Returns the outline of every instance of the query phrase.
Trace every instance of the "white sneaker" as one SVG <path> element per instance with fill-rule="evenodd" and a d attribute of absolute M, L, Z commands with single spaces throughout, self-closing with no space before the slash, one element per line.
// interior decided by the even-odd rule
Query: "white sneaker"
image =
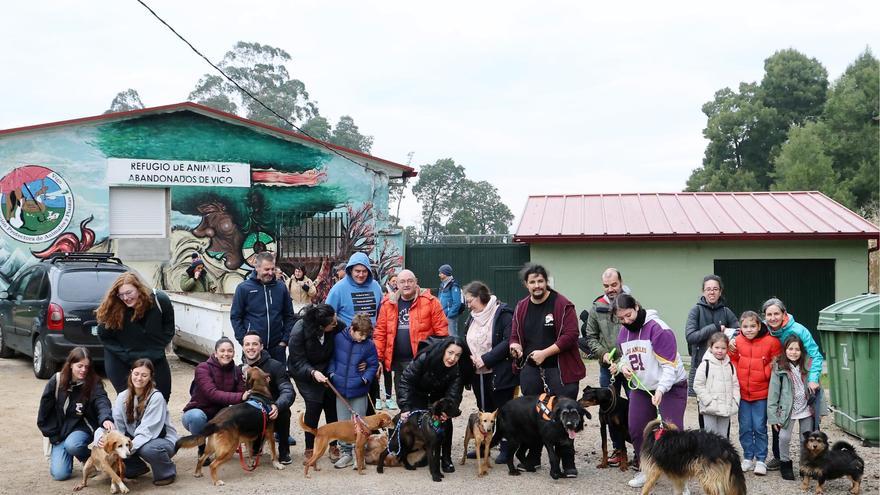
<path fill-rule="evenodd" d="M 749 471 L 752 470 L 755 464 L 753 460 L 745 459 L 741 462 L 741 468 L 744 473 Z"/>
<path fill-rule="evenodd" d="M 767 469 L 766 464 L 762 461 L 756 461 L 755 465 L 754 470 L 755 475 L 763 476 L 767 474 Z"/>
<path fill-rule="evenodd" d="M 338 461 L 334 462 L 334 468 L 341 469 L 349 467 L 353 465 L 354 460 L 351 454 L 347 453 L 343 453 Z"/>
<path fill-rule="evenodd" d="M 376 399 L 374 408 L 377 412 L 383 409 L 385 405 L 385 401 L 381 399 Z"/>
<path fill-rule="evenodd" d="M 635 477 L 627 482 L 628 486 L 635 488 L 641 488 L 646 482 L 646 474 L 643 472 L 639 472 Z"/>

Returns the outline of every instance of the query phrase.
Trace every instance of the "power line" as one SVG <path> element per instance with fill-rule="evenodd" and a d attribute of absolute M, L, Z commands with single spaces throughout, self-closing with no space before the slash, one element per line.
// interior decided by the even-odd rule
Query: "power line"
<path fill-rule="evenodd" d="M 226 79 L 230 82 L 240 91 L 252 99 L 276 117 L 289 125 L 300 133 L 312 139 L 318 144 L 335 154 L 348 161 L 363 168 L 365 170 L 376 174 L 380 173 L 371 169 L 364 164 L 358 162 L 345 155 L 318 139 L 312 136 L 275 111 L 248 90 L 242 86 L 219 67 L 212 62 L 204 55 L 192 44 L 163 19 L 149 6 L 142 0 L 135 0 L 139 3 L 146 9 L 160 22 L 164 25 L 193 51 Z"/>

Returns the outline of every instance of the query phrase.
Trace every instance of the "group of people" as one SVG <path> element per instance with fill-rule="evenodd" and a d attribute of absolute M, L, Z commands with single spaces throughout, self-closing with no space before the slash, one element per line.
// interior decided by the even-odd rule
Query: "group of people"
<path fill-rule="evenodd" d="M 197 435 L 222 408 L 248 400 L 243 377 L 248 367 L 257 366 L 269 375 L 273 403 L 269 416 L 275 423 L 280 463 L 290 464 L 290 408 L 298 391 L 305 403 L 304 422 L 310 426 L 344 420 L 384 408 L 399 409 L 404 416 L 444 397 L 459 406 L 465 386 L 471 388 L 480 411 L 493 412 L 514 398 L 517 386 L 523 395 L 549 394 L 577 399 L 580 381 L 587 376 L 581 349 L 600 358 L 599 383 L 629 397 L 629 431 L 638 464 L 643 428 L 658 415 L 682 428 L 689 391 L 698 398 L 701 428 L 729 436 L 729 418 L 738 413 L 745 468 L 765 475 L 768 445 L 767 424 L 772 425 L 774 454 L 786 480 L 791 476 L 790 443 L 795 422 L 803 429 L 815 429 L 822 401 L 818 379 L 823 359 L 809 332 L 796 322 L 779 299 L 767 300 L 760 315 L 747 310 L 738 319 L 724 303 L 722 280 L 713 274 L 703 279 L 703 295 L 689 315 L 685 331 L 692 358 L 690 376 L 685 368 L 673 329 L 631 295 L 618 269 L 609 268 L 601 274 L 603 292 L 587 311 L 581 343 L 574 303 L 549 286 L 549 275 L 542 265 L 527 264 L 520 273 L 528 295 L 511 307 L 498 299 L 487 285 L 476 280 L 460 288 L 448 264 L 440 267 L 440 297 L 421 287 L 410 269 L 397 273 L 383 289 L 374 278 L 367 255 L 354 253 L 323 303 L 305 305 L 297 312 L 295 291 L 308 300 L 314 287 L 298 267 L 286 283 L 278 273 L 271 252 L 256 254 L 253 273 L 235 290 L 230 316 L 235 337 L 242 349 L 242 365 L 235 365 L 235 343 L 225 336 L 216 342 L 212 356 L 196 367 L 181 425 Z M 124 274 L 114 283 L 97 312 L 107 375 L 118 395 L 112 406 L 86 348 L 74 348 L 60 372 L 47 383 L 40 405 L 38 425 L 51 444 L 50 471 L 55 480 L 70 477 L 73 457 L 85 462 L 90 442 L 99 440 L 105 430 L 117 429 L 133 439 L 134 456 L 126 460 L 126 476 L 134 477 L 151 470 L 157 486 L 173 482 L 176 475 L 173 459 L 177 431 L 170 422 L 167 401 L 171 391 L 171 375 L 164 351 L 174 333 L 174 310 L 164 292 L 151 290 L 133 273 Z M 452 417 L 442 426 L 441 469 L 451 473 Z M 339 469 L 353 466 L 352 445 L 331 445 L 330 458 Z M 612 430 L 612 465 L 626 455 L 624 438 Z M 470 312 L 460 334 L 453 323 L 461 310 L 454 302 L 466 305 Z M 564 455 L 563 476 L 577 477 L 572 455 Z M 511 454 L 502 438 L 496 463 L 506 463 Z M 311 458 L 315 438 L 306 431 L 304 459 Z M 628 483 L 637 488 L 646 481 L 641 473 Z M 540 464 L 540 451 L 529 453 L 533 465 Z M 384 377 L 386 397 L 379 395 L 379 377 Z M 391 402 L 391 387 L 397 392 L 397 403 Z"/>

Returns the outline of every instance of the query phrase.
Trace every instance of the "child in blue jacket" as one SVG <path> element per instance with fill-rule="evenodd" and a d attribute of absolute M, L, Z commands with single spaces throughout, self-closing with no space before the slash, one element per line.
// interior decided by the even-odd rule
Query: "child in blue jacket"
<path fill-rule="evenodd" d="M 360 416 L 366 415 L 370 387 L 378 370 L 378 354 L 372 338 L 373 327 L 370 316 L 366 314 L 359 314 L 354 316 L 350 327 L 345 331 L 337 333 L 334 340 L 334 355 L 328 369 L 330 381 L 337 390 L 348 402 L 356 414 Z M 333 466 L 339 469 L 352 466 L 354 462 L 352 451 L 353 445 L 339 441 L 341 457 Z M 352 418 L 352 414 L 347 405 L 337 397 L 336 406 L 338 421 L 345 421 Z"/>

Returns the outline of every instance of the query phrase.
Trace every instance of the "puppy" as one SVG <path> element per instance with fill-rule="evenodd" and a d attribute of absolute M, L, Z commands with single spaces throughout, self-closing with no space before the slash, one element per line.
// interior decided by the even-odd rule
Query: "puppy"
<path fill-rule="evenodd" d="M 315 463 L 326 453 L 330 441 L 335 439 L 354 444 L 358 473 L 363 475 L 365 466 L 364 454 L 365 446 L 372 431 L 391 426 L 392 418 L 385 411 L 377 414 L 360 418 L 366 427 L 356 425 L 354 419 L 326 424 L 316 429 L 304 424 L 304 413 L 300 413 L 300 425 L 302 429 L 315 435 L 314 445 L 312 457 L 305 462 L 304 473 L 306 478 L 310 478 L 309 471 L 313 466 L 316 471 L 320 470 Z"/>
<path fill-rule="evenodd" d="M 387 450 L 389 442 L 389 438 L 387 433 L 371 434 L 365 446 L 364 453 L 364 459 L 366 464 L 371 465 L 378 465 L 379 458 L 382 452 Z M 426 454 L 424 450 L 415 450 L 408 453 L 408 460 L 410 464 L 417 464 L 425 460 Z M 384 464 L 385 467 L 397 467 L 402 465 L 395 455 L 391 454 L 387 454 Z"/>
<path fill-rule="evenodd" d="M 248 400 L 221 410 L 215 417 L 210 420 L 200 435 L 192 435 L 180 438 L 176 444 L 176 449 L 196 447 L 205 444 L 205 450 L 198 460 L 194 474 L 195 477 L 201 477 L 203 462 L 214 453 L 214 459 L 210 464 L 212 482 L 216 487 L 226 484 L 217 477 L 219 466 L 228 461 L 237 451 L 240 444 L 253 445 L 254 441 L 262 439 L 268 440 L 273 467 L 279 470 L 285 468 L 278 460 L 277 447 L 274 438 L 274 420 L 269 419 L 268 415 L 272 402 L 272 397 L 268 386 L 269 375 L 257 367 L 249 367 L 247 371 L 247 388 L 250 392 Z"/>
<path fill-rule="evenodd" d="M 809 490 L 812 477 L 817 480 L 816 494 L 823 494 L 825 481 L 847 476 L 851 479 L 852 485 L 850 489 L 851 494 L 856 495 L 860 494 L 860 487 L 861 479 L 864 473 L 864 461 L 856 452 L 852 445 L 844 441 L 838 441 L 829 448 L 828 437 L 823 431 L 803 432 L 804 441 L 801 448 L 800 469 L 800 475 L 803 479 L 801 488 L 805 491 Z"/>
<path fill-rule="evenodd" d="M 584 408 L 595 406 L 599 406 L 599 412 L 602 460 L 596 467 L 602 469 L 609 467 L 608 459 L 607 436 L 613 431 L 627 442 L 632 443 L 629 432 L 628 423 L 628 400 L 618 395 L 609 388 L 595 388 L 588 386 L 582 390 L 582 396 L 577 403 Z M 625 447 L 622 451 L 615 450 L 613 455 L 620 460 L 619 465 L 619 470 L 625 472 L 629 470 L 627 451 Z"/>
<path fill-rule="evenodd" d="M 73 488 L 76 492 L 87 486 L 88 479 L 97 471 L 106 473 L 110 477 L 112 494 L 120 493 L 125 494 L 129 492 L 129 488 L 123 482 L 125 470 L 124 459 L 128 458 L 131 454 L 132 441 L 119 431 L 113 430 L 106 432 L 103 437 L 103 447 L 98 447 L 97 443 L 90 444 L 91 455 L 84 465 L 82 481 Z"/>
<path fill-rule="evenodd" d="M 700 430 L 679 431 L 673 424 L 655 420 L 646 424 L 641 451 L 641 468 L 646 474 L 646 481 L 642 489 L 642 495 L 648 495 L 663 474 L 671 479 L 676 494 L 682 493 L 685 484 L 690 477 L 698 479 L 706 495 L 746 495 L 745 479 L 741 467 L 739 455 L 727 439 L 716 434 Z"/>
<path fill-rule="evenodd" d="M 519 475 L 520 471 L 514 464 L 514 456 L 519 460 L 523 470 L 533 473 L 540 463 L 542 447 L 546 449 L 549 458 L 551 478 L 556 479 L 561 477 L 572 478 L 577 476 L 574 459 L 574 439 L 584 426 L 584 416 L 591 417 L 575 400 L 561 396 L 550 396 L 543 394 L 539 396 L 523 396 L 510 401 L 501 408 L 497 420 L 497 430 L 492 443 L 497 444 L 502 437 L 507 439 L 511 454 L 508 459 L 509 475 Z M 564 467 L 560 470 L 560 460 Z"/>
<path fill-rule="evenodd" d="M 410 413 L 403 421 L 399 413 L 395 418 L 396 429 L 390 434 L 389 447 L 380 454 L 377 472 L 383 474 L 385 459 L 390 451 L 395 454 L 407 470 L 415 470 L 416 466 L 409 462 L 409 454 L 415 450 L 422 449 L 426 452 L 427 461 L 433 482 L 440 482 L 444 478 L 440 468 L 440 458 L 444 424 L 447 419 L 458 416 L 461 412 L 452 400 L 445 398 L 433 403 L 428 410 Z"/>
<path fill-rule="evenodd" d="M 478 477 L 488 474 L 488 469 L 494 467 L 489 461 L 489 452 L 495 427 L 497 410 L 491 413 L 477 412 L 472 413 L 469 417 L 464 439 L 464 449 L 460 463 L 462 466 L 466 462 L 468 446 L 471 439 L 475 441 L 475 446 L 477 462 L 477 471 Z"/>

